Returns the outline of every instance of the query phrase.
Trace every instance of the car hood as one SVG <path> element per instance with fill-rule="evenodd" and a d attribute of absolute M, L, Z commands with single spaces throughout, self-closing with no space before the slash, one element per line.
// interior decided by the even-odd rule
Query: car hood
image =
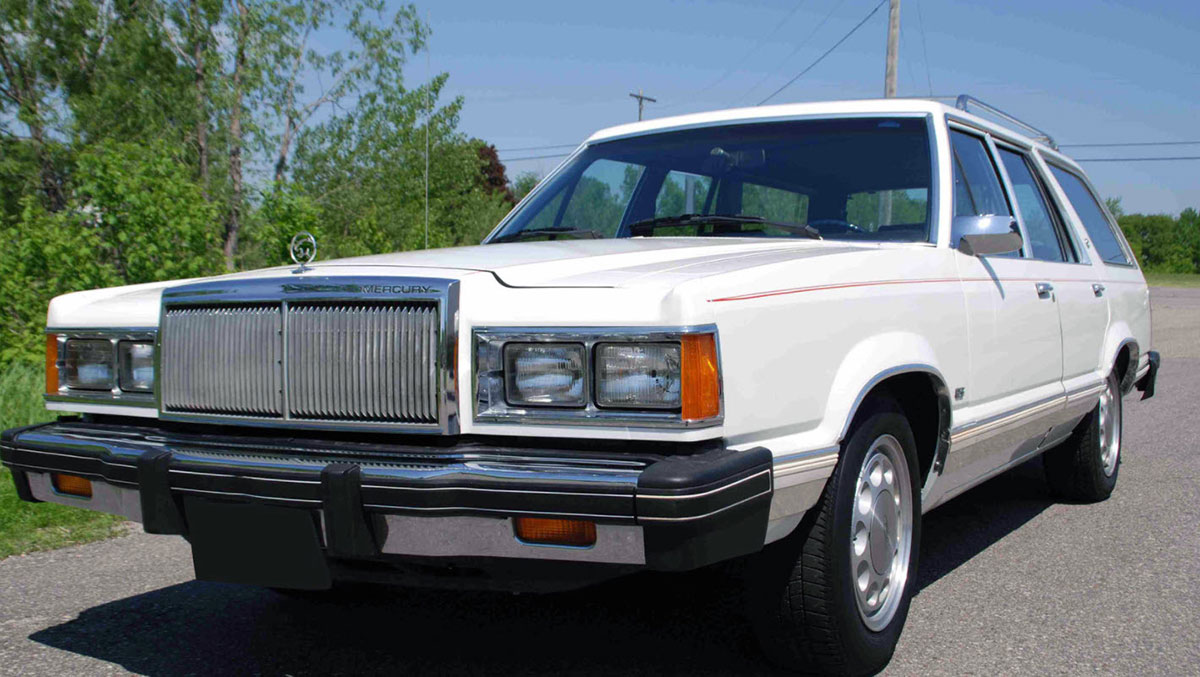
<path fill-rule="evenodd" d="M 756 267 L 818 257 L 831 257 L 876 249 L 884 245 L 808 240 L 708 238 L 637 238 L 629 239 L 574 240 L 514 243 L 415 251 L 314 262 L 303 275 L 294 275 L 296 265 L 236 273 L 206 279 L 232 280 L 287 277 L 298 281 L 309 276 L 374 276 L 462 278 L 467 275 L 491 274 L 503 285 L 515 288 L 620 288 L 661 294 L 689 281 Z M 202 280 L 193 278 L 71 293 L 55 298 L 50 305 L 47 320 L 50 327 L 112 326 L 114 322 L 126 327 L 155 326 L 162 290 Z"/>
<path fill-rule="evenodd" d="M 314 264 L 314 273 L 323 269 L 331 273 L 343 267 L 380 267 L 414 269 L 444 269 L 490 272 L 504 285 L 515 287 L 592 287 L 671 286 L 690 279 L 724 273 L 742 268 L 810 257 L 843 254 L 876 246 L 828 241 L 734 238 L 623 238 L 619 239 L 567 240 L 496 244 L 455 248 L 404 252 L 336 260 Z"/>

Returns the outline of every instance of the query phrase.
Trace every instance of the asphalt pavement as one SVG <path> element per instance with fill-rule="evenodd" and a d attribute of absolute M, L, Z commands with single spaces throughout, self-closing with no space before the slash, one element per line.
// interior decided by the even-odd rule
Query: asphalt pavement
<path fill-rule="evenodd" d="M 360 588 L 329 599 L 294 598 L 259 589 L 193 581 L 189 548 L 180 538 L 138 535 L 0 561 L 0 674 L 560 674 L 565 673 L 770 674 L 744 622 L 733 587 L 716 572 L 682 576 L 639 576 L 576 592 L 542 596 Z M 917 593 L 889 674 L 1006 675 L 1200 675 L 1200 311 L 1200 289 L 1153 289 L 1155 344 L 1165 358 L 1155 399 L 1126 398 L 1123 458 L 1117 490 L 1107 502 L 1095 505 L 1060 504 L 1051 498 L 1036 459 L 967 493 L 926 516 Z"/>

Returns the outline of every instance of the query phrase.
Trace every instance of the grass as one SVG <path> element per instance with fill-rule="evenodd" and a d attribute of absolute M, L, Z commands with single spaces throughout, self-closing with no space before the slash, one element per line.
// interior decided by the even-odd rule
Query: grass
<path fill-rule="evenodd" d="M 124 533 L 123 519 L 116 516 L 50 503 L 27 503 L 18 499 L 9 470 L 0 468 L 0 559 L 13 555 L 39 550 L 45 550 L 104 539 Z M 42 402 L 43 374 L 39 368 L 19 365 L 0 370 L 0 429 L 53 420 L 53 414 L 45 410 Z"/>
<path fill-rule="evenodd" d="M 1145 277 L 1149 286 L 1177 287 L 1188 287 L 1193 288 L 1200 287 L 1200 274 L 1182 273 L 1158 273 L 1146 272 Z"/>

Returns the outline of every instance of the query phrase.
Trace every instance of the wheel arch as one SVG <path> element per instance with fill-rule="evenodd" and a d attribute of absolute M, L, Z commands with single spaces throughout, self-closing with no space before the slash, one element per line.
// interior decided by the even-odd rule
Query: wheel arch
<path fill-rule="evenodd" d="M 1116 372 L 1122 395 L 1129 393 L 1133 388 L 1141 356 L 1141 347 L 1128 326 L 1123 322 L 1113 323 L 1105 342 L 1106 348 L 1100 366 L 1106 376 L 1110 369 Z"/>
<path fill-rule="evenodd" d="M 927 487 L 941 471 L 949 448 L 951 399 L 949 389 L 940 371 L 932 365 L 920 363 L 910 363 L 888 368 L 878 373 L 863 386 L 844 423 L 839 439 L 839 444 L 845 439 L 866 403 L 874 397 L 887 396 L 899 404 L 910 424 L 917 446 L 920 487 Z"/>

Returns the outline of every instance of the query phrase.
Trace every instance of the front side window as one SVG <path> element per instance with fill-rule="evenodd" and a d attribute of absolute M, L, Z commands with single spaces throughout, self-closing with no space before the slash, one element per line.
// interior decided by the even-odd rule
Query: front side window
<path fill-rule="evenodd" d="M 1001 215 L 1011 215 L 996 169 L 992 162 L 983 138 L 951 129 L 950 135 L 954 167 L 954 179 L 955 193 L 954 216 Z"/>
<path fill-rule="evenodd" d="M 1022 154 L 1002 147 L 999 154 L 1007 172 L 1019 211 L 1029 238 L 1029 250 L 1032 258 L 1058 262 L 1065 261 L 1064 244 L 1060 239 L 1057 221 L 1039 183 L 1032 172 L 1027 159 Z"/>
<path fill-rule="evenodd" d="M 1074 209 L 1102 260 L 1106 262 L 1128 265 L 1132 263 L 1126 254 L 1103 211 L 1098 201 L 1081 179 L 1073 173 L 1054 165 L 1050 165 L 1052 173 Z"/>
<path fill-rule="evenodd" d="M 849 118 L 739 124 L 664 132 L 591 144 L 573 157 L 513 214 L 488 242 L 503 242 L 538 238 L 685 237 L 762 237 L 927 242 L 930 236 L 929 196 L 932 172 L 927 118 L 915 117 Z M 891 211 L 880 205 L 882 195 L 890 196 Z"/>

